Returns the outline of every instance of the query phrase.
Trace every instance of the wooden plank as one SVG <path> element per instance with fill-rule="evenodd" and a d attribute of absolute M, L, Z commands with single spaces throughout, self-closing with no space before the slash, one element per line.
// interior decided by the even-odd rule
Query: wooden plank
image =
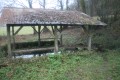
<path fill-rule="evenodd" d="M 30 53 L 40 51 L 53 50 L 54 50 L 54 47 L 50 47 L 48 48 L 42 48 L 30 49 L 18 50 L 14 50 L 13 53 L 14 53 L 17 54 L 15 53 L 19 54 Z"/>
<path fill-rule="evenodd" d="M 18 33 L 23 27 L 22 25 L 14 34 L 14 35 L 18 34 Z"/>
<path fill-rule="evenodd" d="M 54 30 L 55 40 L 54 42 L 56 43 L 54 43 L 55 45 L 54 53 L 58 53 L 58 39 L 57 30 L 57 26 L 55 26 Z"/>
<path fill-rule="evenodd" d="M 23 49 L 23 50 L 15 50 L 13 52 L 15 55 L 22 55 L 22 54 L 26 54 L 27 55 L 27 54 L 36 54 L 40 52 L 42 55 L 46 50 L 49 53 L 49 52 L 52 52 L 55 49 L 55 47 L 48 47 L 48 48 L 34 48 L 34 49 Z M 62 46 L 62 47 L 59 47 L 63 49 L 64 48 L 64 50 L 69 50 L 69 51 L 77 51 L 79 46 L 80 47 L 78 44 L 77 46 Z M 42 52 L 42 53 L 41 52 Z"/>
<path fill-rule="evenodd" d="M 11 45 L 11 39 L 10 30 L 10 26 L 7 25 L 7 38 L 8 42 L 7 40 L 8 53 L 8 58 L 11 59 L 12 58 L 12 54 Z"/>
<path fill-rule="evenodd" d="M 44 41 L 50 40 L 54 40 L 56 38 L 41 38 L 41 40 L 46 40 Z M 57 39 L 60 40 L 60 38 Z"/>

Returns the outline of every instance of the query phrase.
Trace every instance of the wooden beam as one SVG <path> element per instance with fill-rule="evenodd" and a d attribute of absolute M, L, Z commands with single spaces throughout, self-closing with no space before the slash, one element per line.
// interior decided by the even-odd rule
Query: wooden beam
<path fill-rule="evenodd" d="M 7 41 L 8 53 L 8 57 L 11 61 L 12 58 L 12 54 L 11 45 L 11 39 L 10 30 L 10 26 L 7 25 Z"/>
<path fill-rule="evenodd" d="M 61 29 L 57 27 L 57 31 L 61 33 Z M 60 25 L 60 27 L 61 27 L 61 26 Z"/>
<path fill-rule="evenodd" d="M 55 46 L 54 53 L 58 53 L 58 39 L 57 30 L 57 26 L 55 26 L 54 29 L 55 33 L 54 31 L 55 39 L 54 41 L 55 43 L 54 42 Z"/>
<path fill-rule="evenodd" d="M 60 23 L 50 23 L 46 22 L 48 23 L 44 23 L 36 24 L 37 23 L 31 24 L 9 24 L 7 25 L 16 26 L 56 26 L 60 25 L 65 26 L 74 26 L 78 27 L 84 25 L 82 24 L 78 24 L 80 23 L 74 24 L 66 24 L 62 23 L 64 24 Z M 98 25 L 93 25 L 96 26 Z"/>
<path fill-rule="evenodd" d="M 17 50 L 11 51 L 17 55 L 18 53 L 18 55 L 23 54 L 37 54 L 34 52 L 36 52 L 48 51 L 49 54 L 49 50 L 51 53 L 54 49 L 54 47 L 50 47 L 46 48 L 39 48 L 29 49 Z M 63 49 L 64 48 L 66 50 L 79 50 L 76 48 L 80 46 L 70 46 L 72 47 L 68 46 L 70 47 L 66 46 L 62 46 L 64 47 L 59 47 Z"/>
<path fill-rule="evenodd" d="M 12 26 L 12 38 L 13 42 L 12 40 L 13 44 L 13 51 L 15 48 L 15 39 L 14 30 L 14 26 Z"/>
<path fill-rule="evenodd" d="M 54 36 L 54 31 L 55 33 L 53 26 L 51 26 L 53 34 Z"/>
<path fill-rule="evenodd" d="M 63 44 L 62 38 L 63 40 L 62 32 L 62 26 L 60 26 L 60 44 L 62 47 Z"/>
<path fill-rule="evenodd" d="M 90 52 L 92 48 L 92 35 L 91 30 L 91 26 L 82 26 L 82 27 L 87 35 L 88 38 L 87 43 L 87 48 Z"/>
<path fill-rule="evenodd" d="M 88 36 L 88 50 L 91 51 L 92 47 L 92 37 L 91 26 L 87 26 Z"/>
<path fill-rule="evenodd" d="M 50 47 L 48 48 L 40 48 L 30 49 L 18 50 L 13 51 L 13 53 L 18 54 L 26 54 L 24 53 L 28 54 L 31 53 L 32 54 L 34 52 L 45 51 L 49 50 L 47 51 L 51 50 L 49 51 L 54 50 L 54 47 Z"/>
<path fill-rule="evenodd" d="M 34 30 L 37 34 L 38 33 L 35 27 L 36 26 L 31 26 Z"/>
<path fill-rule="evenodd" d="M 81 26 L 86 33 L 88 34 L 88 30 L 85 26 Z"/>
<path fill-rule="evenodd" d="M 18 34 L 18 33 L 23 27 L 24 26 L 20 26 L 20 27 L 14 34 L 14 35 Z"/>
<path fill-rule="evenodd" d="M 50 40 L 54 40 L 56 38 L 41 38 L 40 40 L 46 41 Z M 60 40 L 60 38 L 57 39 Z"/>
<path fill-rule="evenodd" d="M 89 34 L 88 39 L 88 50 L 91 51 L 92 45 L 92 36 L 93 35 Z"/>
<path fill-rule="evenodd" d="M 41 42 L 40 38 L 41 30 L 41 26 L 38 26 L 38 45 L 40 48 L 40 40 Z"/>

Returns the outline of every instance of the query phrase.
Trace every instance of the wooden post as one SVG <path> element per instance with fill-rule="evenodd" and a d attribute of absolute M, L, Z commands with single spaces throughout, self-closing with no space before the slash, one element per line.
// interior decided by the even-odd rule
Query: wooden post
<path fill-rule="evenodd" d="M 58 39 L 57 30 L 57 26 L 55 26 L 54 29 L 54 34 L 55 38 L 54 41 L 55 43 L 54 42 L 55 46 L 54 53 L 58 53 Z"/>
<path fill-rule="evenodd" d="M 87 48 L 90 52 L 91 51 L 92 45 L 92 35 L 91 30 L 91 26 L 82 26 L 82 27 L 86 33 L 88 37 L 88 41 L 87 44 L 88 42 L 87 46 L 88 44 Z"/>
<path fill-rule="evenodd" d="M 41 32 L 40 29 L 41 31 L 41 26 L 38 26 L 38 45 L 40 48 L 40 36 Z"/>
<path fill-rule="evenodd" d="M 63 44 L 62 38 L 63 40 L 62 32 L 62 26 L 60 26 L 60 44 L 62 47 Z"/>
<path fill-rule="evenodd" d="M 88 26 L 88 50 L 91 51 L 92 45 L 92 37 L 91 30 L 91 26 Z"/>
<path fill-rule="evenodd" d="M 12 40 L 13 44 L 13 50 L 15 50 L 15 39 L 14 30 L 14 26 L 12 26 L 12 38 L 13 42 Z"/>
<path fill-rule="evenodd" d="M 88 37 L 88 50 L 91 51 L 91 46 L 92 48 L 91 44 L 92 46 L 92 36 L 89 32 Z"/>
<path fill-rule="evenodd" d="M 12 50 L 15 50 L 15 46 L 16 48 L 15 43 L 15 36 L 14 31 L 15 33 L 14 28 L 14 26 L 12 26 Z M 15 53 L 14 54 L 14 58 L 16 58 Z"/>
<path fill-rule="evenodd" d="M 11 45 L 11 36 L 10 31 L 10 27 L 11 26 L 7 25 L 7 41 L 8 39 L 7 43 L 8 47 L 7 45 L 8 49 L 8 58 L 11 59 L 12 58 L 12 54 Z"/>

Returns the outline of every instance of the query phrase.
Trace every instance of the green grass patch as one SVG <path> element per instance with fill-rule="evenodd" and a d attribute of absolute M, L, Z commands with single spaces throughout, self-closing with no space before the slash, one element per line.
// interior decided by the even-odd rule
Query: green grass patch
<path fill-rule="evenodd" d="M 40 57 L 36 58 L 29 59 L 23 60 L 25 59 L 17 59 L 11 64 L 7 67 L 1 68 L 0 71 L 0 80 L 104 80 L 108 79 L 115 80 L 120 80 L 120 76 L 119 78 L 120 72 L 120 55 L 118 51 L 113 51 L 97 54 L 99 53 L 93 52 L 90 53 L 86 51 L 82 52 L 70 53 L 69 54 L 67 53 L 54 55 Z M 104 55 L 107 59 L 108 60 L 106 64 L 103 58 Z"/>
<path fill-rule="evenodd" d="M 22 35 L 33 34 L 33 28 L 29 26 L 26 26 L 22 28 L 18 34 L 18 35 Z M 6 31 L 6 27 L 0 27 L 0 36 L 6 36 L 7 32 Z M 15 29 L 16 32 L 19 28 L 20 27 L 18 27 L 13 28 Z M 50 30 L 52 30 L 50 26 L 48 26 L 46 27 Z M 37 31 L 38 29 L 37 25 L 36 27 L 35 27 Z M 42 31 L 43 27 L 42 25 L 41 29 Z M 11 27 L 11 31 L 12 33 L 12 29 Z"/>
<path fill-rule="evenodd" d="M 30 27 L 26 27 L 28 26 L 24 27 L 23 27 L 18 34 L 19 35 L 32 34 L 33 34 L 33 29 Z M 6 33 L 6 28 L 5 27 L 1 27 L 0 30 L 0 36 L 6 36 L 7 32 Z M 17 31 L 19 27 L 15 27 L 15 31 Z M 11 32 L 12 32 L 12 31 L 11 30 Z"/>
<path fill-rule="evenodd" d="M 0 27 L 0 36 L 4 36 L 8 33 L 6 33 L 6 28 L 4 27 Z"/>

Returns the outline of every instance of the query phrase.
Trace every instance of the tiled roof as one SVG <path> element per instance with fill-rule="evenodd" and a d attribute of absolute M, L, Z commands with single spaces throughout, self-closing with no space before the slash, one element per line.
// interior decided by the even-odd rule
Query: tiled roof
<path fill-rule="evenodd" d="M 44 24 L 42 23 L 47 24 L 71 24 L 86 25 L 106 25 L 106 24 L 102 22 L 95 19 L 94 19 L 86 14 L 82 12 L 78 11 L 68 11 L 52 10 L 48 10 L 38 9 L 22 8 L 4 8 L 2 11 L 2 13 L 0 23 L 3 24 Z"/>

